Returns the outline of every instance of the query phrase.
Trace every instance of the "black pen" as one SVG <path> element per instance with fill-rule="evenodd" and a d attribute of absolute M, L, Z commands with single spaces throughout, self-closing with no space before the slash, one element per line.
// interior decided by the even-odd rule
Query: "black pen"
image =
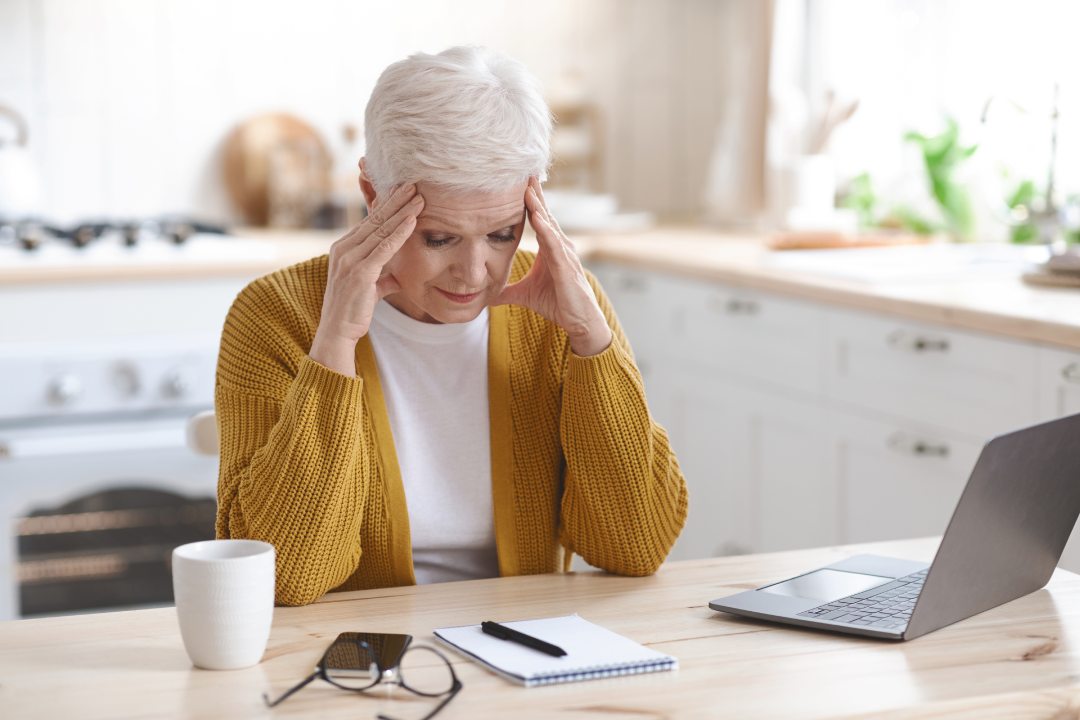
<path fill-rule="evenodd" d="M 481 628 L 484 633 L 503 640 L 512 641 L 552 656 L 559 657 L 567 655 L 566 651 L 557 646 L 492 621 L 482 621 Z"/>

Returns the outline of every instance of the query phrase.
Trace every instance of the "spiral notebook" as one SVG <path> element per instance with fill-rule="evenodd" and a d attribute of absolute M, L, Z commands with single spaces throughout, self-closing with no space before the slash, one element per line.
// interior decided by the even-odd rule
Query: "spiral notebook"
<path fill-rule="evenodd" d="M 503 677 L 527 687 L 616 676 L 672 670 L 677 668 L 677 659 L 646 647 L 632 640 L 586 620 L 575 614 L 568 616 L 500 623 L 509 627 L 558 646 L 567 651 L 567 656 L 553 657 L 516 643 L 499 639 L 483 633 L 479 624 L 433 630 L 437 640 L 470 658 L 479 662 Z"/>

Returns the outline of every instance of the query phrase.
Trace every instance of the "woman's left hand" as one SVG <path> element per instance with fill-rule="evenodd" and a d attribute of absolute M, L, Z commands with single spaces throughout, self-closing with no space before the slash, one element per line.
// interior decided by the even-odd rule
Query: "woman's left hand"
<path fill-rule="evenodd" d="M 612 343 L 612 335 L 572 243 L 562 231 L 557 222 L 548 212 L 538 180 L 534 177 L 529 180 L 525 196 L 529 219 L 539 242 L 539 253 L 529 272 L 518 282 L 507 286 L 495 300 L 495 305 L 514 304 L 529 308 L 561 327 L 568 335 L 572 351 L 579 356 L 597 355 Z"/>

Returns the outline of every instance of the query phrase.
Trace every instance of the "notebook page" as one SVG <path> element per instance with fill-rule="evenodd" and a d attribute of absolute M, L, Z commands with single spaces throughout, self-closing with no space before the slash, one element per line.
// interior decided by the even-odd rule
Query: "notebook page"
<path fill-rule="evenodd" d="M 654 666 L 658 669 L 667 669 L 677 663 L 674 658 L 646 647 L 634 641 L 588 621 L 576 615 L 502 623 L 506 626 L 561 647 L 568 655 L 561 657 L 553 657 L 514 642 L 506 641 L 483 633 L 479 625 L 437 629 L 436 636 L 502 673 L 527 681 L 548 676 L 575 675 L 603 670 L 616 670 L 621 668 Z"/>

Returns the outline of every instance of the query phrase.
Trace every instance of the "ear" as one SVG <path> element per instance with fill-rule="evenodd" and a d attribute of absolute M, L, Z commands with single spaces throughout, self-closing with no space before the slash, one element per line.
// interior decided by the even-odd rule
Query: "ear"
<path fill-rule="evenodd" d="M 374 207 L 376 196 L 376 190 L 368 174 L 366 164 L 366 158 L 362 157 L 359 162 L 360 174 L 359 179 L 359 183 L 367 205 L 369 209 Z"/>

